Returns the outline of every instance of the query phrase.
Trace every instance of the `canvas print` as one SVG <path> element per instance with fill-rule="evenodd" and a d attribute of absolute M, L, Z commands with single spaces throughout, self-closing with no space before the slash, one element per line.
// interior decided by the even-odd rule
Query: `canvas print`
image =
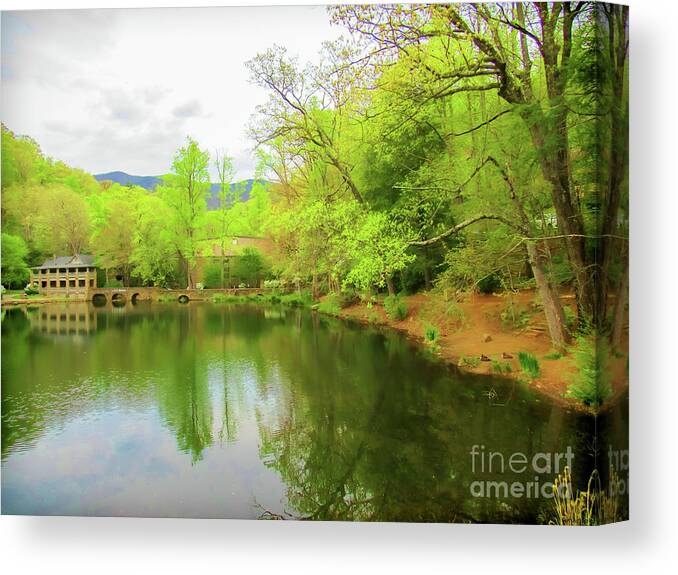
<path fill-rule="evenodd" d="M 629 12 L 623 5 L 585 1 L 210 8 L 10 11 L 2 13 L 2 514 L 571 525 L 597 526 L 628 519 L 629 275 L 628 93 Z"/>

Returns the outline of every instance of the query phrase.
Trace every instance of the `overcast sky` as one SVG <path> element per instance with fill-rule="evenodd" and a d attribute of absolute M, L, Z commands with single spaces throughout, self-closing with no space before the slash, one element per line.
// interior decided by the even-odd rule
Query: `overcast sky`
<path fill-rule="evenodd" d="M 253 176 L 254 161 L 245 127 L 256 105 L 265 101 L 265 91 L 250 84 L 244 62 L 274 44 L 282 44 L 303 61 L 316 59 L 322 42 L 340 36 L 341 29 L 330 26 L 325 7 L 264 7 L 6 12 L 2 14 L 2 121 L 15 133 L 28 135 L 37 140 L 45 154 L 92 173 L 118 170 L 137 175 L 167 174 L 175 151 L 189 134 L 211 152 L 221 148 L 236 159 L 237 179 Z"/>

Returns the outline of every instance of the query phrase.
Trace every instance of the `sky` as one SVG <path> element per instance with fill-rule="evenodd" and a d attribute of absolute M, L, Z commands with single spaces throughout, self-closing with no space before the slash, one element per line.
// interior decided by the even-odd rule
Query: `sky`
<path fill-rule="evenodd" d="M 245 62 L 275 44 L 283 45 L 302 62 L 317 60 L 322 42 L 339 37 L 341 29 L 331 26 L 325 6 L 301 6 L 293 7 L 259 7 L 19 11 L 2 13 L 2 122 L 15 133 L 29 135 L 39 143 L 44 154 L 94 174 L 120 170 L 135 175 L 157 175 L 169 172 L 174 153 L 190 135 L 203 149 L 223 151 L 234 158 L 237 180 L 253 176 L 254 168 L 253 142 L 247 138 L 246 127 L 256 105 L 266 102 L 266 91 L 249 83 Z"/>

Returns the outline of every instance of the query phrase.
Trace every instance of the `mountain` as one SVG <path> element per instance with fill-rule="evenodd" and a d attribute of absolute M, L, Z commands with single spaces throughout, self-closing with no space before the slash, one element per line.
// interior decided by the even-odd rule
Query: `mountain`
<path fill-rule="evenodd" d="M 94 174 L 94 178 L 98 181 L 111 181 L 123 185 L 133 185 L 142 187 L 148 190 L 154 190 L 157 185 L 161 183 L 161 176 L 140 176 L 132 175 L 119 171 L 115 171 L 99 174 Z M 248 201 L 255 179 L 247 179 L 231 184 L 231 190 L 238 186 L 244 186 L 244 190 L 241 196 L 241 201 Z M 211 183 L 211 193 L 208 199 L 208 209 L 213 210 L 219 207 L 219 196 L 220 184 Z M 261 183 L 267 183 L 262 180 Z"/>

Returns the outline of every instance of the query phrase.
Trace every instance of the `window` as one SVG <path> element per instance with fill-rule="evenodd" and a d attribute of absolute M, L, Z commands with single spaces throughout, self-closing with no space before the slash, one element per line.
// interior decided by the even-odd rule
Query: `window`
<path fill-rule="evenodd" d="M 67 273 L 67 269 L 65 268 L 60 268 L 58 269 L 59 273 Z"/>
<path fill-rule="evenodd" d="M 44 279 L 41 283 L 41 287 L 44 288 L 48 287 L 47 286 L 47 281 L 45 280 Z"/>
<path fill-rule="evenodd" d="M 50 280 L 50 288 L 55 288 L 57 287 L 57 283 L 56 280 Z"/>
<path fill-rule="evenodd" d="M 79 287 L 86 287 L 86 281 L 83 279 L 79 279 Z"/>
<path fill-rule="evenodd" d="M 75 279 L 70 279 L 69 282 L 69 287 L 73 287 L 74 289 L 75 285 Z"/>
<path fill-rule="evenodd" d="M 66 286 L 66 280 L 60 280 L 59 283 L 59 287 L 61 288 L 65 288 Z"/>
<path fill-rule="evenodd" d="M 89 285 L 90 287 L 94 287 L 94 280 L 92 279 L 89 280 Z"/>

